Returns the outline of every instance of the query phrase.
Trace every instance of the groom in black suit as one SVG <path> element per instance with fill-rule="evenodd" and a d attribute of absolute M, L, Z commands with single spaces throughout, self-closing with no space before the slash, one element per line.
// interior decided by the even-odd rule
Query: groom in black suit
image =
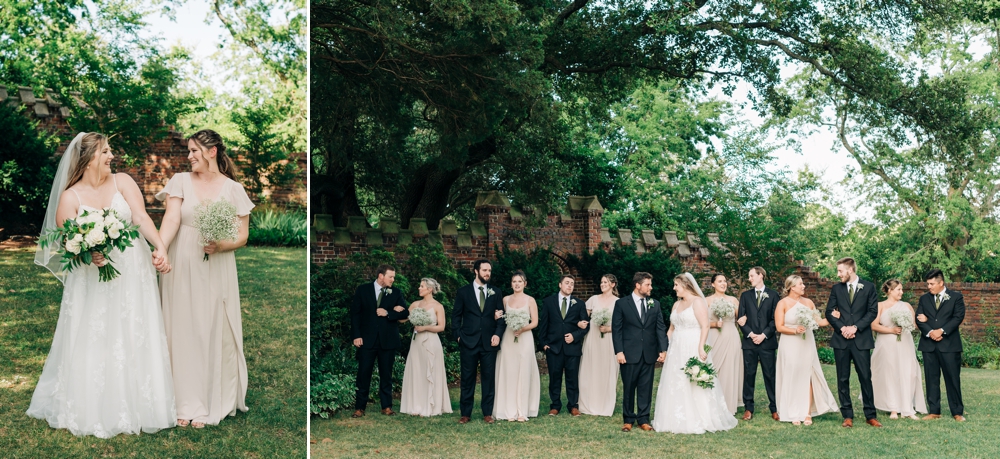
<path fill-rule="evenodd" d="M 945 288 L 942 271 L 934 269 L 925 276 L 929 292 L 920 297 L 917 309 L 917 325 L 921 332 L 918 349 L 922 352 L 924 365 L 928 407 L 929 414 L 922 419 L 928 420 L 940 418 L 940 378 L 943 371 L 950 411 L 954 419 L 961 422 L 965 421 L 960 382 L 961 354 L 963 350 L 959 328 L 965 317 L 965 305 L 963 295 L 959 292 Z"/>
<path fill-rule="evenodd" d="M 640 428 L 645 431 L 653 430 L 650 424 L 650 414 L 655 362 L 664 362 L 668 344 L 666 334 L 666 327 L 659 301 L 649 298 L 652 288 L 652 275 L 645 272 L 637 272 L 633 278 L 634 291 L 630 294 L 617 300 L 614 308 L 612 320 L 612 338 L 617 360 L 620 365 L 624 391 L 623 398 L 623 432 L 630 432 L 634 424 L 638 423 Z"/>
<path fill-rule="evenodd" d="M 351 330 L 353 344 L 357 349 L 356 356 L 358 363 L 355 410 L 351 417 L 364 416 L 369 396 L 371 381 L 376 360 L 378 364 L 380 378 L 379 391 L 382 413 L 390 416 L 395 414 L 392 409 L 392 372 L 395 355 L 401 344 L 398 328 L 398 321 L 406 319 L 409 313 L 405 299 L 400 291 L 392 288 L 395 272 L 393 266 L 382 264 L 377 269 L 377 278 L 373 284 L 363 284 L 357 288 L 350 308 Z"/>
<path fill-rule="evenodd" d="M 777 338 L 774 314 L 776 305 L 779 300 L 779 293 L 763 285 L 767 273 L 760 265 L 750 269 L 748 276 L 753 288 L 742 293 L 739 299 L 739 308 L 737 314 L 737 323 L 743 333 L 742 348 L 744 363 L 744 375 L 743 398 L 745 409 L 743 420 L 748 421 L 752 419 L 754 410 L 754 393 L 758 363 L 761 368 L 767 396 L 769 400 L 769 409 L 774 420 L 779 420 L 776 406 L 775 387 Z"/>
<path fill-rule="evenodd" d="M 878 293 L 874 284 L 856 276 L 856 264 L 854 259 L 847 257 L 837 261 L 837 274 L 841 281 L 833 286 L 825 313 L 834 330 L 830 342 L 835 357 L 841 413 L 844 418 L 843 427 L 852 427 L 854 415 L 850 390 L 850 374 L 852 360 L 859 379 L 866 422 L 873 427 L 883 427 L 876 418 L 871 377 L 871 352 L 874 348 L 874 340 L 870 327 L 878 312 Z"/>
<path fill-rule="evenodd" d="M 459 344 L 461 373 L 460 406 L 461 415 L 459 423 L 464 424 L 470 421 L 474 400 L 477 369 L 480 371 L 482 392 L 481 408 L 485 423 L 494 424 L 492 414 L 495 392 L 495 375 L 496 353 L 506 326 L 504 318 L 496 319 L 497 311 L 503 311 L 501 289 L 488 284 L 491 276 L 491 265 L 488 260 L 480 259 L 474 262 L 473 269 L 476 276 L 473 282 L 458 289 L 453 309 L 452 328 Z"/>
<path fill-rule="evenodd" d="M 562 408 L 561 393 L 563 375 L 565 374 L 567 398 L 567 406 L 572 416 L 580 416 L 578 401 L 579 397 L 579 370 L 583 340 L 589 330 L 589 317 L 587 313 L 585 303 L 572 295 L 575 284 L 573 275 L 563 274 L 559 281 L 559 292 L 544 299 L 539 314 L 538 336 L 545 352 L 549 375 L 550 416 L 556 416 Z"/>

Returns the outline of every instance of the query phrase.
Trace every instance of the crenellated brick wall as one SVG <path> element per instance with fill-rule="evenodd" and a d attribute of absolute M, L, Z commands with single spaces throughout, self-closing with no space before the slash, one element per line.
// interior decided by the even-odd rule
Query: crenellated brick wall
<path fill-rule="evenodd" d="M 535 212 L 529 208 L 515 208 L 501 192 L 480 192 L 476 204 L 477 221 L 472 222 L 467 230 L 458 231 L 455 222 L 447 220 L 441 222 L 440 228 L 429 228 L 424 219 L 412 219 L 409 228 L 401 228 L 397 219 L 384 219 L 371 229 L 363 217 L 349 217 L 347 227 L 334 228 L 330 215 L 315 215 L 311 233 L 311 259 L 313 263 L 322 264 L 332 259 L 348 257 L 351 253 L 363 253 L 377 247 L 393 252 L 415 241 L 425 240 L 439 244 L 456 266 L 469 269 L 476 258 L 494 258 L 494 247 L 506 245 L 513 249 L 528 252 L 542 248 L 553 250 L 554 260 L 564 272 L 573 272 L 562 259 L 568 255 L 632 244 L 638 252 L 667 250 L 680 260 L 684 269 L 699 275 L 711 273 L 714 269 L 707 259 L 709 250 L 693 234 L 680 239 L 675 231 L 664 232 L 661 240 L 650 229 L 634 235 L 631 230 L 612 231 L 601 226 L 604 209 L 595 197 L 570 197 L 564 212 L 544 216 L 544 225 L 540 227 L 525 226 L 526 214 Z M 949 284 L 949 288 L 962 291 L 966 298 L 967 312 L 961 331 L 974 339 L 981 339 L 992 333 L 1000 317 L 1000 284 Z M 806 296 L 822 307 L 828 300 L 831 288 L 836 281 L 824 278 L 800 261 L 795 271 L 807 284 Z M 574 293 L 584 299 L 600 291 L 590 279 L 578 279 Z M 903 286 L 908 298 L 917 298 L 927 290 L 923 283 L 907 283 Z M 716 234 L 709 234 L 709 244 L 719 244 Z M 708 291 L 709 276 L 703 276 L 703 290 Z M 770 279 L 769 285 L 780 290 L 779 280 Z"/>
<path fill-rule="evenodd" d="M 171 129 L 167 137 L 149 146 L 143 163 L 134 167 L 125 167 L 120 158 L 116 158 L 113 167 L 115 171 L 128 173 L 138 183 L 144 194 L 149 213 L 158 223 L 163 211 L 162 203 L 154 199 L 154 195 L 164 187 L 171 176 L 177 173 L 190 171 L 187 147 L 184 135 Z M 57 155 L 61 156 L 77 133 L 68 123 L 70 112 L 69 107 L 61 103 L 52 90 L 46 90 L 43 95 L 36 95 L 31 88 L 24 87 L 12 88 L 0 86 L 0 103 L 7 103 L 15 107 L 21 107 L 27 116 L 38 123 L 38 128 L 59 137 L 61 143 L 57 149 Z M 298 164 L 299 176 L 288 186 L 266 188 L 263 193 L 269 201 L 279 205 L 293 204 L 304 208 L 307 203 L 306 179 L 308 171 L 305 153 L 298 153 L 292 160 Z M 70 94 L 79 101 L 79 94 Z M 256 202 L 257 196 L 251 196 Z"/>

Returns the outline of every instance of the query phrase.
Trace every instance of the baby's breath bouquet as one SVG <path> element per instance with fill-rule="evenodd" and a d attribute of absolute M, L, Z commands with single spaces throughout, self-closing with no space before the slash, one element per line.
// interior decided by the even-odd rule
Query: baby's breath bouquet
<path fill-rule="evenodd" d="M 516 332 L 530 323 L 530 312 L 525 308 L 510 308 L 504 315 L 507 327 Z M 514 342 L 518 342 L 518 337 L 515 335 Z"/>
<path fill-rule="evenodd" d="M 814 330 L 818 329 L 818 311 L 804 307 L 801 307 L 796 314 L 797 323 L 802 326 L 807 330 Z M 801 339 L 806 340 L 806 334 L 804 332 Z"/>
<path fill-rule="evenodd" d="M 433 318 L 432 316 L 433 312 L 423 308 L 415 307 L 410 312 L 408 318 L 411 323 L 414 327 L 421 326 L 430 326 L 433 322 Z M 414 340 L 416 336 L 416 333 L 414 333 Z"/>
<path fill-rule="evenodd" d="M 594 326 L 595 325 L 599 327 L 602 326 L 610 325 L 612 320 L 613 312 L 612 308 L 595 308 L 592 313 L 591 318 L 591 325 Z M 601 339 L 605 336 L 605 332 L 601 332 Z"/>
<path fill-rule="evenodd" d="M 92 260 L 92 253 L 97 252 L 103 255 L 107 262 L 99 268 L 99 282 L 108 282 L 121 274 L 111 263 L 110 252 L 114 249 L 121 251 L 128 247 L 132 247 L 132 240 L 139 238 L 138 225 L 127 225 L 114 210 L 107 208 L 102 210 L 84 210 L 80 216 L 74 219 L 67 219 L 61 227 L 57 227 L 40 238 L 39 245 L 43 248 L 49 246 L 61 246 L 63 271 L 71 271 L 81 265 L 90 264 Z"/>
<path fill-rule="evenodd" d="M 207 245 L 211 242 L 224 241 L 235 241 L 238 236 L 241 223 L 234 205 L 223 199 L 207 203 L 203 203 L 196 209 L 193 227 L 199 231 L 203 245 Z M 204 262 L 210 258 L 207 253 L 203 257 Z"/>
<path fill-rule="evenodd" d="M 721 319 L 732 317 L 735 313 L 735 308 L 731 302 L 724 298 L 719 298 L 712 302 L 712 303 L 709 307 L 710 311 L 716 318 Z"/>
<path fill-rule="evenodd" d="M 914 329 L 912 314 L 908 311 L 902 310 L 895 310 L 890 312 L 890 318 L 893 324 L 902 328 L 902 333 L 909 335 Z M 897 335 L 897 341 L 901 341 L 902 334 Z"/>

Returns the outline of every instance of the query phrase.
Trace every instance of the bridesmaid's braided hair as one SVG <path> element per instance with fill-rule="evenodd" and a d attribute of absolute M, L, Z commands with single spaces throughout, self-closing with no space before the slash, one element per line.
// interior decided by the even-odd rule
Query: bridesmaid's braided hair
<path fill-rule="evenodd" d="M 421 283 L 424 283 L 427 288 L 431 289 L 432 294 L 436 294 L 441 291 L 441 287 L 439 283 L 434 279 L 429 277 L 421 278 Z"/>
<path fill-rule="evenodd" d="M 793 287 L 794 287 L 800 282 L 802 282 L 802 278 L 799 276 L 794 274 L 787 277 L 784 284 L 784 287 L 782 291 L 782 296 L 787 296 Z"/>
<path fill-rule="evenodd" d="M 236 182 L 235 165 L 233 161 L 226 153 L 226 148 L 220 135 L 216 132 L 210 129 L 206 129 L 197 132 L 188 138 L 188 141 L 193 141 L 206 150 L 215 147 L 217 152 L 216 157 L 216 162 L 220 173 L 221 173 Z"/>

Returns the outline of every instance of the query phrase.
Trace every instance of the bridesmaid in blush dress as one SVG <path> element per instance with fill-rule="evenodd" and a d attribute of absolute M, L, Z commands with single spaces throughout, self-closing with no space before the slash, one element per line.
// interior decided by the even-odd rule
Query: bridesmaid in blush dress
<path fill-rule="evenodd" d="M 903 290 L 901 282 L 892 278 L 881 287 L 888 299 L 878 304 L 878 314 L 872 324 L 872 329 L 877 335 L 871 362 L 875 404 L 878 409 L 890 412 L 890 420 L 901 416 L 917 420 L 916 412 L 926 413 L 927 409 L 922 387 L 921 369 L 916 357 L 916 352 L 913 337 L 892 321 L 891 314 L 896 311 L 905 312 L 910 318 L 914 330 L 917 326 L 912 321 L 915 314 L 912 306 L 901 300 Z"/>
<path fill-rule="evenodd" d="M 438 334 L 444 330 L 445 322 L 444 307 L 432 296 L 441 291 L 440 283 L 431 278 L 422 278 L 417 292 L 423 298 L 410 305 L 410 312 L 420 307 L 431 313 L 433 324 L 425 326 L 414 326 L 414 334 L 407 357 L 402 382 L 400 412 L 424 417 L 435 416 L 444 413 L 452 413 L 442 346 Z"/>
<path fill-rule="evenodd" d="M 163 316 L 171 360 L 176 398 L 177 425 L 202 428 L 206 425 L 217 425 L 223 418 L 248 409 L 245 402 L 248 380 L 247 366 L 244 354 L 240 298 L 235 256 L 235 250 L 245 245 L 248 237 L 249 214 L 254 206 L 241 184 L 235 181 L 235 165 L 227 155 L 221 137 L 213 131 L 203 129 L 187 140 L 192 172 L 175 174 L 156 198 L 167 203 L 160 232 L 175 270 L 160 277 L 160 288 Z M 213 241 L 203 246 L 198 230 L 192 226 L 200 204 L 225 199 L 235 206 L 240 223 L 237 239 L 233 241 Z"/>
<path fill-rule="evenodd" d="M 713 295 L 705 298 L 710 306 L 709 319 L 710 328 L 707 343 L 711 348 L 709 354 L 717 373 L 717 382 L 722 388 L 726 401 L 727 408 L 735 415 L 738 406 L 743 406 L 742 398 L 743 376 L 744 372 L 741 339 L 735 323 L 735 313 L 738 309 L 738 301 L 735 297 L 726 295 L 728 284 L 725 275 L 717 273 L 711 277 L 711 284 L 715 291 Z M 721 318 L 715 316 L 711 311 L 711 305 L 719 301 L 732 303 L 734 314 Z"/>
<path fill-rule="evenodd" d="M 777 331 L 781 334 L 777 353 L 776 372 L 776 403 L 780 422 L 790 422 L 794 425 L 812 425 L 812 417 L 837 410 L 838 406 L 825 378 L 819 360 L 813 331 L 803 326 L 798 317 L 802 310 L 809 311 L 814 315 L 818 326 L 829 326 L 828 321 L 820 315 L 812 301 L 803 297 L 805 286 L 800 276 L 793 275 L 786 278 L 784 290 L 786 297 L 778 303 L 775 312 L 775 322 Z"/>
<path fill-rule="evenodd" d="M 597 326 L 592 324 L 583 342 L 581 361 L 579 371 L 579 411 L 584 414 L 604 416 L 612 416 L 616 405 L 619 365 L 614 352 L 610 320 L 615 304 L 618 299 L 617 280 L 612 274 L 605 274 L 600 281 L 601 294 L 590 297 L 586 302 L 587 313 L 592 319 L 595 311 L 606 310 L 609 321 L 606 325 Z"/>
<path fill-rule="evenodd" d="M 505 330 L 496 359 L 496 388 L 493 414 L 497 419 L 524 422 L 530 417 L 537 417 L 540 399 L 540 379 L 532 330 L 538 326 L 538 313 L 535 299 L 525 294 L 524 289 L 527 284 L 525 272 L 518 270 L 513 273 L 511 283 L 513 294 L 503 298 L 504 308 L 507 314 L 514 310 L 527 310 L 530 316 L 530 322 L 520 329 L 516 330 L 509 326 Z"/>

